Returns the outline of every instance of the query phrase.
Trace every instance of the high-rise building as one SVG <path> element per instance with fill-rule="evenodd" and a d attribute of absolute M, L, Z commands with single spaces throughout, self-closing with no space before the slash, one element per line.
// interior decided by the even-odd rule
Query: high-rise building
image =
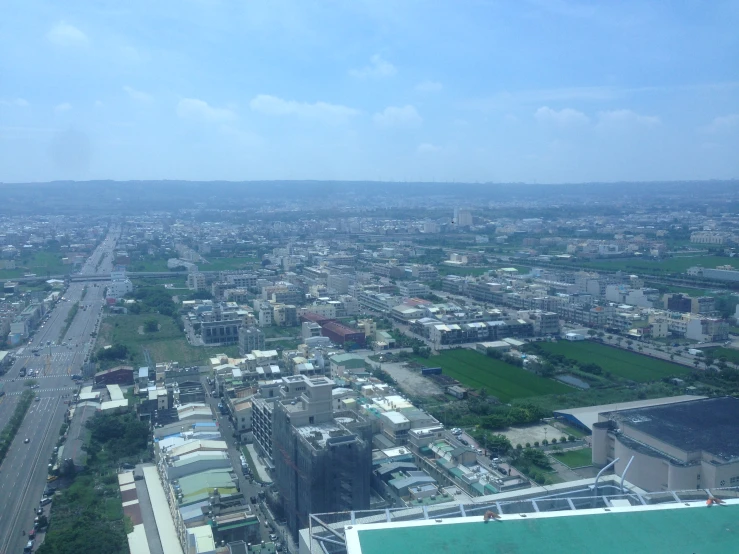
<path fill-rule="evenodd" d="M 469 209 L 459 208 L 455 208 L 454 213 L 454 222 L 457 226 L 462 227 L 467 227 L 472 226 L 473 222 L 471 211 Z"/>
<path fill-rule="evenodd" d="M 310 513 L 365 509 L 369 508 L 371 461 L 371 428 L 363 417 L 353 412 L 332 412 L 332 391 L 334 382 L 327 378 L 297 375 L 283 378 L 279 399 L 275 403 L 273 415 L 273 456 L 275 471 L 275 480 L 290 531 L 296 535 L 299 529 L 307 526 Z"/>
<path fill-rule="evenodd" d="M 238 331 L 238 338 L 240 355 L 244 356 L 254 350 L 265 350 L 265 337 L 263 332 L 258 328 L 254 326 L 241 326 Z"/>

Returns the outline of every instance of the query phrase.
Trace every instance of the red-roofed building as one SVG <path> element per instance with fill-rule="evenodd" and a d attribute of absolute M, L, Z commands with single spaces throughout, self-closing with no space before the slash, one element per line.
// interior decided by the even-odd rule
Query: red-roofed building
<path fill-rule="evenodd" d="M 365 335 L 363 331 L 351 328 L 335 321 L 331 321 L 322 325 L 322 335 L 327 337 L 335 344 L 344 346 L 346 342 L 351 342 L 360 346 L 365 346 Z"/>
<path fill-rule="evenodd" d="M 306 312 L 300 315 L 300 320 L 301 324 L 305 322 L 313 322 L 318 324 L 322 326 L 327 323 L 337 321 L 334 319 L 328 318 L 324 316 L 311 312 Z"/>

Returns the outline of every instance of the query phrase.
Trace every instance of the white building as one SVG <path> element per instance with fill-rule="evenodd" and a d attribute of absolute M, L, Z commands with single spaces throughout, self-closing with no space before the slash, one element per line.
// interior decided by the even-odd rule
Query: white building
<path fill-rule="evenodd" d="M 193 271 L 187 274 L 187 286 L 189 290 L 195 291 L 206 290 L 206 279 L 204 273 Z"/>

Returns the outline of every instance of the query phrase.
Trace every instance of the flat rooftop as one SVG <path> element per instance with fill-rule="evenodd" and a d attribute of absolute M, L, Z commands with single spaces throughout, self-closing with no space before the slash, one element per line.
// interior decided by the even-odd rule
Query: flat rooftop
<path fill-rule="evenodd" d="M 725 505 L 708 508 L 704 501 L 664 505 L 569 511 L 503 515 L 499 521 L 484 522 L 482 516 L 445 519 L 434 519 L 396 523 L 363 524 L 346 527 L 347 554 L 415 554 L 464 552 L 468 554 L 538 554 L 542 552 L 549 554 L 591 553 L 596 554 L 651 554 L 655 553 L 735 552 L 739 543 L 739 500 L 731 499 Z"/>
<path fill-rule="evenodd" d="M 642 432 L 687 452 L 704 451 L 725 459 L 739 458 L 739 399 L 731 397 L 719 397 L 644 408 L 616 411 L 615 419 Z"/>

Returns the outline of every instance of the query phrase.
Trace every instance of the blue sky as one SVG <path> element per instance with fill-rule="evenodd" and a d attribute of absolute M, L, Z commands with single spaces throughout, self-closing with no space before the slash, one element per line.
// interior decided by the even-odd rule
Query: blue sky
<path fill-rule="evenodd" d="M 64 179 L 353 179 L 522 182 L 563 182 L 729 178 L 739 175 L 739 0 L 665 1 L 475 0 L 195 0 L 59 1 L 6 0 L 0 20 L 0 182 Z"/>

